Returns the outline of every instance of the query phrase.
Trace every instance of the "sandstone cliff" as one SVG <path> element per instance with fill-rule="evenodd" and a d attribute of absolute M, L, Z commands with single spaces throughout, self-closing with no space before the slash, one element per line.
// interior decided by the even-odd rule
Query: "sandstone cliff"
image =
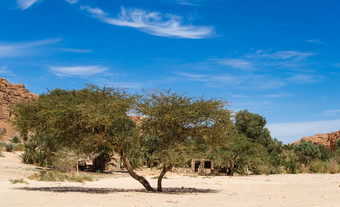
<path fill-rule="evenodd" d="M 10 107 L 14 104 L 19 102 L 30 101 L 39 96 L 28 91 L 23 84 L 13 84 L 9 83 L 6 79 L 2 78 L 0 78 L 0 133 L 4 134 L 3 135 L 3 138 L 6 139 L 12 137 L 15 133 L 12 126 L 10 125 L 9 120 L 11 118 Z"/>
<path fill-rule="evenodd" d="M 305 137 L 302 138 L 296 142 L 292 143 L 292 144 L 296 145 L 300 143 L 302 140 L 307 141 L 311 141 L 313 144 L 318 145 L 324 145 L 333 150 L 334 152 L 335 150 L 335 143 L 339 138 L 340 140 L 340 131 L 336 131 L 338 132 L 334 132 L 327 134 L 318 134 L 313 136 Z"/>

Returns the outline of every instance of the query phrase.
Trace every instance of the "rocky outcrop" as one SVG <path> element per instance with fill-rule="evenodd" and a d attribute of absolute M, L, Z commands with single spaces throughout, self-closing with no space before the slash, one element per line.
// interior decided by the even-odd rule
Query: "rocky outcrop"
<path fill-rule="evenodd" d="M 313 136 L 305 137 L 302 138 L 296 142 L 292 143 L 292 144 L 296 145 L 300 143 L 302 140 L 307 141 L 311 141 L 313 144 L 318 145 L 324 145 L 334 151 L 336 150 L 335 144 L 338 139 L 340 139 L 340 131 L 336 131 L 338 132 L 334 132 L 327 134 L 318 134 Z"/>
<path fill-rule="evenodd" d="M 33 99 L 38 97 L 38 95 L 36 95 L 28 91 L 23 84 L 13 84 L 9 83 L 6 79 L 2 78 L 0 78 L 0 131 L 4 132 L 3 134 L 3 138 L 8 138 L 14 135 L 16 133 L 15 132 L 9 122 L 10 118 L 11 118 L 10 107 L 14 105 L 15 103 L 29 101 L 33 100 Z"/>

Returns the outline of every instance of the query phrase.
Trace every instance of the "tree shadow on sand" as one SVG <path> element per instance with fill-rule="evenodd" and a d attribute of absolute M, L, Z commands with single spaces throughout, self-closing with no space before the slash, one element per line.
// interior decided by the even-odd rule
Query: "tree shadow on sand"
<path fill-rule="evenodd" d="M 131 189 L 109 188 L 101 188 L 81 187 L 25 187 L 21 188 L 16 188 L 19 190 L 32 191 L 53 192 L 62 193 L 75 192 L 93 194 L 108 194 L 112 193 L 131 192 L 152 193 L 174 194 L 180 194 L 201 193 L 216 193 L 219 191 L 215 190 L 207 189 L 187 188 L 181 187 L 183 188 L 165 188 L 164 187 L 163 192 L 151 192 L 147 191 L 144 189 Z"/>

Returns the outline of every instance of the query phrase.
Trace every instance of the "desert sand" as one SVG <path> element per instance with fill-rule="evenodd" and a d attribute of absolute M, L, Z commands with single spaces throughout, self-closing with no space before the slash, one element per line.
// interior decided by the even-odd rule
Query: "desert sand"
<path fill-rule="evenodd" d="M 156 207 L 165 206 L 293 206 L 302 207 L 319 206 L 335 207 L 340 205 L 340 174 L 300 174 L 296 175 L 284 174 L 280 175 L 240 176 L 229 177 L 221 176 L 210 177 L 198 176 L 191 176 L 184 174 L 169 173 L 163 183 L 164 188 L 169 192 L 159 193 L 146 193 L 139 183 L 124 173 L 111 174 L 97 177 L 96 181 L 83 183 L 57 182 L 41 182 L 29 180 L 27 176 L 38 171 L 38 167 L 20 163 L 19 153 L 10 153 L 4 152 L 5 157 L 0 157 L 0 206 L 113 206 L 152 206 Z M 149 172 L 139 172 L 146 175 L 152 185 L 156 187 L 156 180 L 150 178 L 155 175 Z M 10 180 L 24 178 L 29 184 L 11 184 Z"/>

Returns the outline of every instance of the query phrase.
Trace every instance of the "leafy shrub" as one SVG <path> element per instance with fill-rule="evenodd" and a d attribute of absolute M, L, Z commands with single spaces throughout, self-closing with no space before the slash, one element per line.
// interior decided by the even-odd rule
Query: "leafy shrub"
<path fill-rule="evenodd" d="M 14 136 L 11 138 L 11 142 L 16 143 L 16 144 L 21 142 L 21 140 L 19 136 Z"/>
<path fill-rule="evenodd" d="M 328 173 L 333 174 L 337 173 L 339 171 L 339 167 L 337 161 L 335 159 L 331 159 L 328 164 Z"/>
<path fill-rule="evenodd" d="M 86 181 L 93 181 L 93 178 L 89 176 L 83 175 L 74 175 L 70 174 L 62 173 L 59 171 L 53 170 L 55 171 L 47 171 L 43 170 L 45 171 L 41 171 L 30 176 L 29 175 L 29 179 L 41 181 L 54 182 L 63 182 L 67 181 L 72 182 L 78 182 L 82 183 Z"/>
<path fill-rule="evenodd" d="M 22 184 L 30 184 L 26 181 L 23 180 L 25 179 L 17 179 L 13 180 L 11 180 L 9 181 L 13 184 L 21 183 Z"/>
<path fill-rule="evenodd" d="M 2 150 L 0 148 L 0 157 L 3 157 Z"/>
<path fill-rule="evenodd" d="M 15 145 L 11 143 L 7 143 L 5 146 L 6 151 L 9 152 L 13 152 L 15 147 Z"/>
<path fill-rule="evenodd" d="M 297 156 L 299 161 L 300 162 L 306 165 L 310 165 L 312 161 L 313 161 L 320 158 L 321 157 L 321 153 L 319 148 L 310 141 L 306 142 L 305 141 L 301 141 L 299 145 L 294 146 L 294 152 Z"/>
<path fill-rule="evenodd" d="M 319 145 L 318 147 L 320 151 L 321 155 L 320 159 L 323 161 L 328 161 L 332 158 L 334 157 L 334 153 L 327 147 L 323 145 Z"/>
<path fill-rule="evenodd" d="M 300 168 L 300 164 L 297 160 L 297 159 L 294 154 L 293 156 L 292 153 L 290 156 L 289 154 L 289 159 L 285 161 L 284 167 L 287 172 L 292 174 L 296 174 Z"/>
<path fill-rule="evenodd" d="M 48 165 L 46 152 L 40 147 L 38 142 L 34 138 L 25 143 L 25 151 L 21 156 L 22 159 L 24 163 L 29 164 L 36 164 L 40 166 L 46 166 Z"/>
<path fill-rule="evenodd" d="M 22 143 L 18 143 L 20 144 L 16 144 L 14 148 L 14 151 L 25 151 L 25 145 Z"/>
<path fill-rule="evenodd" d="M 310 166 L 309 170 L 311 171 L 309 172 L 316 173 L 326 173 L 327 171 L 327 163 L 325 162 L 320 161 L 322 160 L 315 160 L 317 161 L 313 161 Z"/>
<path fill-rule="evenodd" d="M 76 165 L 77 159 L 73 158 L 75 157 L 70 156 L 70 154 L 63 150 L 61 150 L 54 154 L 52 161 L 54 169 L 64 173 L 68 173 L 75 172 L 76 170 Z"/>

